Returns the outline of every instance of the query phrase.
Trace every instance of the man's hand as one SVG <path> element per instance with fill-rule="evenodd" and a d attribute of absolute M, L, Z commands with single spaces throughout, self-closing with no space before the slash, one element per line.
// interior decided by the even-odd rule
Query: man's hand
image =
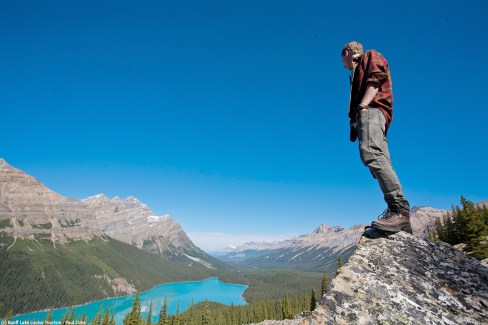
<path fill-rule="evenodd" d="M 368 108 L 368 105 L 360 103 L 358 106 L 358 107 L 357 111 L 359 112 Z"/>
<path fill-rule="evenodd" d="M 374 98 L 378 92 L 379 90 L 379 85 L 371 83 L 368 83 L 367 86 L 365 93 L 358 107 L 359 109 L 359 106 L 364 105 L 366 109 L 368 106 Z"/>

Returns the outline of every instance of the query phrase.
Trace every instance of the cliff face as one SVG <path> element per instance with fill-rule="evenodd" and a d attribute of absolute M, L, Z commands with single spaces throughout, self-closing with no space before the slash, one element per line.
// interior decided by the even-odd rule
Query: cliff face
<path fill-rule="evenodd" d="M 66 198 L 49 189 L 36 179 L 20 170 L 13 167 L 0 157 L 0 231 L 16 238 L 34 239 L 39 238 L 50 239 L 55 243 L 62 244 L 72 240 L 88 240 L 96 236 L 107 235 L 113 238 L 157 254 L 171 257 L 178 256 L 189 256 L 200 259 L 207 259 L 206 254 L 193 244 L 179 224 L 169 216 L 155 216 L 148 206 L 143 204 L 133 197 L 122 199 L 116 197 L 111 199 L 101 194 L 85 199 L 78 199 Z"/>

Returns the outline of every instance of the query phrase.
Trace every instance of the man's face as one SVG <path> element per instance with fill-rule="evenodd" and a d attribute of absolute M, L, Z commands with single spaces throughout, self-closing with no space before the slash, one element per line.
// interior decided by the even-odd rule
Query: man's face
<path fill-rule="evenodd" d="M 353 58 L 353 52 L 349 51 L 346 51 L 344 55 L 342 55 L 342 60 L 345 68 L 351 71 L 354 69 Z"/>

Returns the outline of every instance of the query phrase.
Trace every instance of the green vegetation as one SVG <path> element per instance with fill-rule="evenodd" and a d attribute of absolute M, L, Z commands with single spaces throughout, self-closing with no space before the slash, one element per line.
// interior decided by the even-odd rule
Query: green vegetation
<path fill-rule="evenodd" d="M 344 262 L 341 254 L 340 256 L 339 254 L 338 259 L 338 268 L 341 268 L 344 264 Z"/>
<path fill-rule="evenodd" d="M 178 310 L 174 315 L 167 315 L 167 304 L 164 303 L 159 314 L 159 319 L 157 325 L 168 325 L 183 324 L 190 325 L 203 324 L 214 325 L 227 324 L 231 325 L 255 323 L 268 319 L 279 320 L 290 319 L 301 313 L 314 310 L 318 299 L 314 291 L 318 288 L 324 293 L 330 282 L 330 278 L 328 274 L 313 274 L 300 273 L 300 277 L 293 271 L 279 270 L 281 271 L 261 271 L 261 274 L 246 274 L 247 278 L 252 277 L 256 283 L 264 280 L 271 284 L 272 277 L 277 277 L 278 281 L 274 282 L 271 286 L 266 286 L 264 281 L 262 284 L 267 288 L 263 292 L 267 290 L 273 290 L 274 294 L 278 291 L 272 287 L 278 288 L 283 286 L 285 277 L 289 281 L 294 282 L 291 293 L 286 293 L 280 296 L 276 296 L 260 300 L 255 297 L 251 297 L 252 302 L 246 305 L 240 306 L 228 306 L 221 304 L 206 301 L 190 306 L 186 312 L 180 314 Z M 301 292 L 305 292 L 303 285 L 307 283 L 307 278 L 316 280 L 308 285 L 313 284 L 313 288 L 308 287 L 308 294 Z M 149 325 L 148 320 L 142 317 L 140 324 Z M 321 287 L 317 281 L 321 277 Z M 302 286 L 300 291 L 298 286 Z"/>
<path fill-rule="evenodd" d="M 309 295 L 311 289 L 320 286 L 322 274 L 320 273 L 293 271 L 295 270 L 239 270 L 239 272 L 224 272 L 220 275 L 220 279 L 227 283 L 238 283 L 248 285 L 248 289 L 244 292 L 243 296 L 248 303 L 268 301 L 283 297 L 287 294 L 294 296 L 300 296 Z"/>
<path fill-rule="evenodd" d="M 140 295 L 141 294 L 137 293 L 134 299 L 133 305 L 130 313 L 127 314 L 124 319 L 123 324 L 126 325 L 136 325 L 143 324 L 142 322 L 141 303 L 140 299 Z"/>
<path fill-rule="evenodd" d="M 30 225 L 34 228 L 39 229 L 52 229 L 52 223 L 50 222 L 46 223 L 40 224 L 34 224 Z"/>
<path fill-rule="evenodd" d="M 50 242 L 51 234 L 41 233 L 38 234 L 34 234 L 34 237 L 37 241 L 42 242 L 43 242 L 44 245 L 53 245 L 51 241 Z"/>
<path fill-rule="evenodd" d="M 243 306 L 227 306 L 222 304 L 206 301 L 191 306 L 183 313 L 179 313 L 179 307 L 174 315 L 167 315 L 167 305 L 165 301 L 159 313 L 159 319 L 156 325 L 175 325 L 179 324 L 192 325 L 202 324 L 209 325 L 219 325 L 224 324 L 233 325 L 254 323 L 261 322 L 267 319 L 281 320 L 294 318 L 297 314 L 310 311 L 314 309 L 317 301 L 314 288 L 311 295 L 297 295 L 293 296 L 286 293 L 283 298 L 277 298 L 254 302 Z M 141 305 L 136 295 L 131 312 L 127 314 L 124 320 L 124 325 L 148 325 L 152 324 L 151 312 L 145 318 L 141 312 Z M 321 283 L 323 289 L 328 281 L 328 276 L 324 276 L 325 282 Z M 279 286 L 277 282 L 274 286 Z"/>
<path fill-rule="evenodd" d="M 0 318 L 12 309 L 15 314 L 49 308 L 56 308 L 81 304 L 90 301 L 117 296 L 112 287 L 102 275 L 112 278 L 124 278 L 138 290 L 145 291 L 158 284 L 177 281 L 200 280 L 217 275 L 214 270 L 196 266 L 188 267 L 159 257 L 108 237 L 97 237 L 88 242 L 74 241 L 64 245 L 55 245 L 42 234 L 36 234 L 36 240 L 17 239 L 12 247 L 15 239 L 0 232 L 0 303 Z"/>
<path fill-rule="evenodd" d="M 10 219 L 2 219 L 4 220 L 0 220 L 0 230 L 1 228 L 5 228 L 9 227 L 10 228 L 14 226 L 11 223 Z"/>
<path fill-rule="evenodd" d="M 251 268 L 255 267 L 263 269 L 286 269 L 290 268 L 295 270 L 324 273 L 334 273 L 337 269 L 338 253 L 329 248 L 319 247 L 303 247 L 291 250 L 287 248 L 272 250 L 264 250 L 255 252 L 245 259 L 241 261 L 233 262 L 241 266 Z M 340 252 L 344 262 L 352 255 L 356 248 L 356 244 Z M 300 258 L 293 258 L 299 254 Z M 317 258 L 318 255 L 322 255 L 320 259 Z"/>
<path fill-rule="evenodd" d="M 77 218 L 77 219 L 58 220 L 58 222 L 61 226 L 63 228 L 68 228 L 75 227 L 80 225 L 81 220 Z"/>
<path fill-rule="evenodd" d="M 315 310 L 317 303 L 317 297 L 314 289 L 312 289 L 310 301 L 310 309 L 311 311 Z"/>
<path fill-rule="evenodd" d="M 324 273 L 322 279 L 321 284 L 321 288 L 320 292 L 322 296 L 326 291 L 329 285 L 331 280 L 330 279 L 329 275 L 326 273 Z"/>
<path fill-rule="evenodd" d="M 479 259 L 483 259 L 488 258 L 488 209 L 486 206 L 480 207 L 476 206 L 470 201 L 461 196 L 462 209 L 458 206 L 454 207 L 441 221 L 438 217 L 436 221 L 435 231 L 429 230 L 429 238 L 432 240 L 439 240 L 455 245 L 463 243 L 467 245 L 467 251 L 473 256 Z"/>
<path fill-rule="evenodd" d="M 274 316 L 280 317 L 285 295 L 288 294 L 293 313 L 309 309 L 311 301 L 310 291 L 320 288 L 322 273 L 285 270 L 234 269 L 225 263 L 216 261 L 217 269 L 209 269 L 196 263 L 191 267 L 161 257 L 108 237 L 96 237 L 89 241 L 72 241 L 64 245 L 58 244 L 54 245 L 47 234 L 36 234 L 36 240 L 30 240 L 17 238 L 13 246 L 14 238 L 0 232 L 0 318 L 10 312 L 17 314 L 37 310 L 72 306 L 117 295 L 108 279 L 123 278 L 139 291 L 145 291 L 158 284 L 172 282 L 195 281 L 217 276 L 224 282 L 249 285 L 243 296 L 250 305 L 234 307 L 236 317 L 241 313 L 257 313 L 259 309 L 271 310 L 273 308 L 280 311 L 274 314 L 267 312 L 268 317 Z M 208 302 L 211 317 L 217 317 L 213 309 L 217 304 Z M 228 308 L 228 306 L 218 306 L 218 310 Z"/>

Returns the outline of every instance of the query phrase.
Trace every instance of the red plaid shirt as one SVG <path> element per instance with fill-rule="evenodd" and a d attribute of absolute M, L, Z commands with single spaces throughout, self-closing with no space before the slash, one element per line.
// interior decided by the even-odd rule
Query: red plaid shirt
<path fill-rule="evenodd" d="M 393 100 L 392 83 L 388 63 L 384 57 L 378 52 L 374 50 L 369 50 L 362 54 L 354 71 L 353 79 L 351 81 L 351 97 L 349 109 L 349 114 L 350 124 L 357 123 L 358 113 L 357 108 L 361 101 L 365 93 L 368 83 L 376 84 L 379 88 L 379 91 L 369 105 L 369 107 L 376 107 L 381 109 L 386 119 L 386 131 L 390 125 L 393 118 Z"/>

